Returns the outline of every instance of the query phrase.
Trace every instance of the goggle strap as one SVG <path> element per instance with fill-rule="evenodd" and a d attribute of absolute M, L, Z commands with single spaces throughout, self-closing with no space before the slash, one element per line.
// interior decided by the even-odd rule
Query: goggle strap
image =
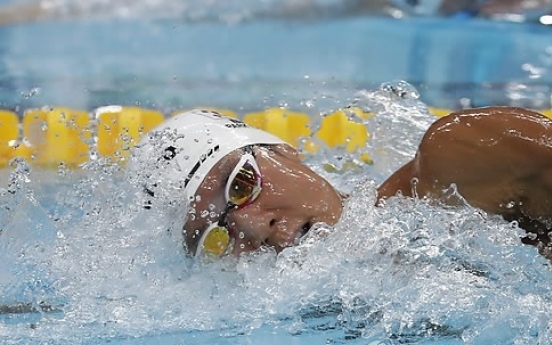
<path fill-rule="evenodd" d="M 230 192 L 229 190 L 232 182 L 236 177 L 242 168 L 245 164 L 245 163 L 249 161 L 249 164 L 252 166 L 256 173 L 260 175 L 260 168 L 259 168 L 254 156 L 250 153 L 244 153 L 239 161 L 231 173 L 229 177 L 228 182 L 225 188 L 225 194 L 226 200 L 230 200 Z"/>
<path fill-rule="evenodd" d="M 229 212 L 229 210 L 234 206 L 230 203 L 229 202 L 222 213 L 221 211 L 217 225 L 223 227 L 227 227 L 227 223 L 226 218 Z"/>

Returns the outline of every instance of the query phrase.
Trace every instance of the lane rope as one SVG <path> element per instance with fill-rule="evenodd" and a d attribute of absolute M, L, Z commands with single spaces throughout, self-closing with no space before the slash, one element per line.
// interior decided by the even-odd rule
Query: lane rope
<path fill-rule="evenodd" d="M 62 164 L 68 167 L 75 168 L 94 157 L 107 158 L 116 163 L 123 164 L 127 161 L 132 147 L 139 141 L 141 136 L 162 122 L 166 116 L 160 111 L 138 107 L 104 106 L 90 112 L 63 107 L 28 109 L 21 117 L 9 110 L 0 110 L 0 167 L 6 167 L 15 157 L 20 157 L 34 165 L 42 167 L 56 167 Z M 239 115 L 232 110 L 209 107 L 204 107 L 236 118 L 240 117 L 244 122 L 278 136 L 295 147 L 299 147 L 309 153 L 316 152 L 323 145 L 329 148 L 342 148 L 347 152 L 356 154 L 358 164 L 373 164 L 370 155 L 364 149 L 371 136 L 363 121 L 374 115 L 357 108 L 350 107 L 338 110 L 314 120 L 308 114 L 283 108 L 271 108 Z M 448 109 L 429 108 L 430 113 L 440 117 L 451 113 Z M 540 111 L 547 116 L 552 116 L 552 110 Z M 174 111 L 170 116 L 183 111 Z"/>

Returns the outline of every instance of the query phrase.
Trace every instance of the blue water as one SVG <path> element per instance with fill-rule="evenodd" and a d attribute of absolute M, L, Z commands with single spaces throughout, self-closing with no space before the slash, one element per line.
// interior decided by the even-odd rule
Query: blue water
<path fill-rule="evenodd" d="M 366 149 L 375 162 L 336 174 L 323 169 L 329 163 L 338 167 L 355 156 L 338 149 L 327 149 L 305 157 L 305 162 L 349 195 L 343 218 L 334 228 L 319 226 L 299 245 L 277 255 L 268 248 L 254 254 L 213 263 L 195 263 L 184 254 L 178 232 L 183 210 L 167 208 L 163 214 L 144 211 L 139 201 L 139 192 L 123 169 L 95 159 L 78 170 L 44 169 L 22 163 L 0 170 L 0 305 L 21 305 L 30 312 L 0 314 L 0 344 L 285 344 L 552 344 L 552 274 L 550 263 L 532 247 L 520 245 L 520 228 L 467 205 L 451 208 L 425 201 L 394 197 L 383 207 L 374 207 L 375 187 L 413 155 L 422 134 L 435 118 L 427 112 L 427 105 L 456 106 L 462 97 L 476 104 L 495 103 L 549 106 L 549 38 L 547 28 L 478 21 L 448 22 L 438 19 L 393 20 L 364 18 L 308 21 L 253 20 L 234 25 L 218 21 L 193 22 L 154 15 L 123 20 L 111 18 L 25 25 L 2 28 L 1 105 L 21 112 L 30 106 L 65 105 L 85 109 L 115 103 L 148 106 L 163 110 L 202 105 L 226 107 L 242 113 L 280 104 L 309 113 L 316 124 L 322 114 L 350 104 L 377 114 L 364 122 L 372 137 Z M 378 84 L 404 78 L 416 85 L 420 96 L 407 84 Z M 451 187 L 450 198 L 460 198 Z"/>
<path fill-rule="evenodd" d="M 333 228 L 317 226 L 301 244 L 277 255 L 268 248 L 253 254 L 212 263 L 192 262 L 183 252 L 178 230 L 183 210 L 167 208 L 161 213 L 145 212 L 125 170 L 94 160 L 79 171 L 34 169 L 24 164 L 2 171 L 0 195 L 2 304 L 28 303 L 36 312 L 0 316 L 0 336 L 3 344 L 245 344 L 257 343 L 278 344 L 348 343 L 357 344 L 550 344 L 552 273 L 550 265 L 533 247 L 520 245 L 521 230 L 514 225 L 470 207 L 449 207 L 397 197 L 389 200 L 385 207 L 374 207 L 375 185 L 412 155 L 421 134 L 433 120 L 424 104 L 414 99 L 401 99 L 389 91 L 361 92 L 355 104 L 378 114 L 365 122 L 373 137 L 367 149 L 376 163 L 338 174 L 326 172 L 323 168 L 326 163 L 338 164 L 352 157 L 339 150 L 327 150 L 305 158 L 307 163 L 350 195 L 342 220 Z M 450 198 L 458 197 L 451 188 Z"/>
<path fill-rule="evenodd" d="M 358 89 L 372 89 L 385 82 L 405 80 L 418 87 L 425 102 L 436 107 L 457 108 L 463 105 L 513 104 L 542 108 L 550 108 L 550 75 L 552 39 L 546 26 L 526 25 L 478 20 L 461 20 L 430 18 L 412 18 L 399 21 L 387 18 L 345 18 L 314 20 L 259 19 L 235 24 L 209 20 L 190 22 L 182 18 L 147 18 L 108 19 L 50 22 L 0 28 L 0 106 L 23 110 L 32 106 L 61 105 L 89 109 L 109 103 L 145 106 L 170 110 L 179 107 L 206 105 L 249 111 L 269 106 L 290 105 L 301 108 L 307 100 L 327 98 L 342 100 Z"/>

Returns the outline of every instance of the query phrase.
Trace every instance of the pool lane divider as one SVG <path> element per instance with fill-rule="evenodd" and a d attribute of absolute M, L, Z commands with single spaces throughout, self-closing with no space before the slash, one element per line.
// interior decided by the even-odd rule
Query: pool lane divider
<path fill-rule="evenodd" d="M 96 138 L 95 142 L 97 150 L 97 154 L 102 157 L 108 157 L 117 162 L 123 162 L 127 160 L 130 155 L 130 150 L 141 137 L 142 135 L 164 121 L 164 115 L 160 112 L 153 110 L 135 107 L 107 106 L 96 109 L 93 114 L 96 124 L 95 128 Z M 89 147 L 84 153 L 89 153 Z"/>
<path fill-rule="evenodd" d="M 73 169 L 90 159 L 107 158 L 116 163 L 123 164 L 128 160 L 131 150 L 144 134 L 165 120 L 165 115 L 159 111 L 137 107 L 105 106 L 90 112 L 62 107 L 31 109 L 25 112 L 21 118 L 15 112 L 0 109 L 0 167 L 7 167 L 15 157 L 21 157 L 37 167 L 55 168 L 62 164 Z M 307 114 L 282 108 L 271 108 L 255 112 L 244 114 L 242 118 L 244 122 L 278 136 L 295 147 L 300 147 L 306 152 L 314 153 L 323 146 L 331 149 L 341 148 L 350 153 L 355 153 L 357 164 L 373 164 L 369 154 L 363 151 L 370 136 L 363 121 L 373 115 L 358 108 L 344 108 L 322 117 L 318 124 L 313 124 L 312 118 Z M 227 109 L 207 108 L 235 118 L 239 117 L 236 112 Z M 451 112 L 444 109 L 429 108 L 431 112 L 437 116 L 443 116 Z M 171 116 L 181 112 L 177 110 Z M 548 116 L 552 116 L 550 110 Z"/>

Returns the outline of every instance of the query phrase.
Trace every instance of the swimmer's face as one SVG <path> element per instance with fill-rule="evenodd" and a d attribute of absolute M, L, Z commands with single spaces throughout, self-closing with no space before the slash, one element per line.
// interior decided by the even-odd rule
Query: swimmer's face
<path fill-rule="evenodd" d="M 314 223 L 323 222 L 333 226 L 340 218 L 342 210 L 342 199 L 338 192 L 324 179 L 303 164 L 295 149 L 287 145 L 273 145 L 269 147 L 253 146 L 253 153 L 262 177 L 262 190 L 252 203 L 244 207 L 229 210 L 226 220 L 235 242 L 233 254 L 252 251 L 262 246 L 272 246 L 278 252 L 294 244 Z M 191 204 L 188 220 L 184 226 L 184 231 L 189 253 L 195 253 L 199 239 L 210 223 L 217 222 L 226 205 L 225 188 L 229 176 L 243 154 L 243 150 L 239 149 L 229 154 L 213 167 L 198 189 L 195 200 Z"/>

